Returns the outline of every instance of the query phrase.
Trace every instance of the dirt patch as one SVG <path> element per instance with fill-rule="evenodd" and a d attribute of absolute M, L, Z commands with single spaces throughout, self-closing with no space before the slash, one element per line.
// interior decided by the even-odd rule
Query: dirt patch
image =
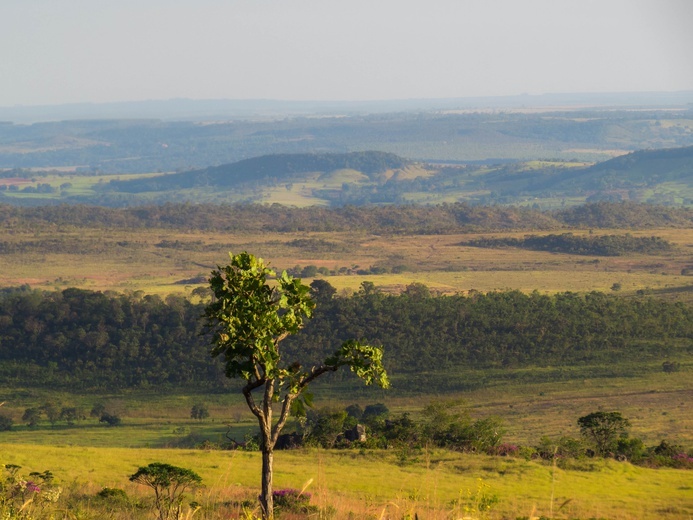
<path fill-rule="evenodd" d="M 0 178 L 0 185 L 18 185 L 23 184 L 32 183 L 33 181 L 23 178 L 11 177 L 13 178 Z"/>

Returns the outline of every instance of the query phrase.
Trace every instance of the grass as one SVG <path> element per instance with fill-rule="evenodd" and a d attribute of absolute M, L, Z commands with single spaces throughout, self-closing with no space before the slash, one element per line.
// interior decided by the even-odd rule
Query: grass
<path fill-rule="evenodd" d="M 208 233 L 188 233 L 158 229 L 133 231 L 103 230 L 44 229 L 33 232 L 5 234 L 2 241 L 19 244 L 58 239 L 69 245 L 64 252 L 42 249 L 2 255 L 3 268 L 0 274 L 0 286 L 11 286 L 25 283 L 49 289 L 76 287 L 98 290 L 135 291 L 165 295 L 170 293 L 189 294 L 195 286 L 180 281 L 209 273 L 214 266 L 225 261 L 228 251 L 248 250 L 269 260 L 278 269 L 310 265 L 331 268 L 367 269 L 373 266 L 393 267 L 404 264 L 406 270 L 402 273 L 373 276 L 331 276 L 326 279 L 338 289 L 356 290 L 365 279 L 394 292 L 415 281 L 425 283 L 443 292 L 515 289 L 526 291 L 538 290 L 547 292 L 609 290 L 614 283 L 622 284 L 622 293 L 631 294 L 639 290 L 665 292 L 669 297 L 690 298 L 693 277 L 679 274 L 690 264 L 693 229 L 632 231 L 635 236 L 659 236 L 676 244 L 677 250 L 667 255 L 634 255 L 622 257 L 598 257 L 560 254 L 514 249 L 488 249 L 458 246 L 461 242 L 480 235 L 461 235 L 379 236 L 362 233 L 270 233 L 261 235 Z M 288 246 L 290 242 L 300 238 L 319 238 L 335 244 L 334 249 L 320 252 Z M 165 240 L 188 245 L 179 249 L 156 246 Z M 485 236 L 523 237 L 526 233 L 485 234 Z M 606 230 L 599 234 L 625 233 L 621 230 Z M 588 230 L 573 232 L 587 234 Z"/>
<path fill-rule="evenodd" d="M 395 413 L 409 412 L 415 419 L 430 400 L 442 399 L 465 402 L 471 417 L 480 418 L 492 415 L 502 419 L 507 430 L 505 441 L 531 446 L 537 445 L 543 435 L 557 437 L 564 435 L 579 436 L 577 418 L 597 410 L 618 410 L 632 422 L 632 435 L 641 438 L 648 445 L 656 445 L 664 438 L 689 447 L 693 447 L 693 414 L 691 410 L 693 391 L 690 387 L 690 364 L 683 364 L 682 371 L 668 374 L 656 369 L 636 376 L 604 377 L 588 376 L 590 367 L 563 380 L 540 381 L 540 372 L 553 369 L 533 369 L 459 372 L 454 375 L 465 382 L 482 381 L 474 390 L 441 395 L 423 390 L 416 395 L 393 391 L 379 395 L 371 391 L 344 398 L 345 386 L 322 384 L 314 386 L 317 407 L 330 406 L 343 408 L 356 402 L 362 406 L 382 401 Z M 233 438 L 241 441 L 246 433 L 256 428 L 256 420 L 249 412 L 238 390 L 220 394 L 196 394 L 182 390 L 161 391 L 141 389 L 108 394 L 75 394 L 37 389 L 7 389 L 0 390 L 0 402 L 6 402 L 2 412 L 14 418 L 15 426 L 12 431 L 0 432 L 0 443 L 24 444 L 129 447 L 158 447 L 192 445 L 205 439 L 215 442 L 223 441 L 229 424 Z M 48 401 L 57 401 L 62 406 L 75 406 L 87 413 L 97 402 L 103 402 L 123 418 L 123 426 L 113 428 L 100 424 L 92 418 L 79 422 L 73 427 L 66 427 L 62 421 L 53 428 L 44 420 L 35 430 L 25 426 L 20 418 L 26 408 L 39 406 Z M 203 421 L 190 420 L 190 408 L 198 402 L 206 403 L 211 417 Z"/>
<path fill-rule="evenodd" d="M 463 518 L 466 510 L 478 510 L 469 517 L 494 519 L 559 514 L 558 518 L 579 518 L 640 519 L 681 518 L 690 513 L 690 483 L 688 471 L 667 469 L 651 470 L 612 461 L 597 461 L 591 471 L 563 470 L 534 461 L 424 450 L 407 460 L 387 452 L 343 452 L 320 450 L 299 450 L 275 453 L 275 489 L 289 487 L 301 489 L 308 481 L 313 503 L 321 507 L 332 506 L 337 510 L 334 518 L 404 518 L 406 514 L 419 514 L 421 518 L 434 519 Z M 204 505 L 207 518 L 219 518 L 213 513 L 223 511 L 223 503 L 231 498 L 252 500 L 259 487 L 260 453 L 187 450 L 170 450 L 0 445 L 4 463 L 20 464 L 27 472 L 50 469 L 64 486 L 70 485 L 84 493 L 94 493 L 103 487 L 124 488 L 129 495 L 143 497 L 146 491 L 128 482 L 126 478 L 140 466 L 157 461 L 191 469 L 201 475 L 205 486 L 193 497 Z M 498 499 L 488 512 L 479 513 L 478 507 L 484 497 Z"/>

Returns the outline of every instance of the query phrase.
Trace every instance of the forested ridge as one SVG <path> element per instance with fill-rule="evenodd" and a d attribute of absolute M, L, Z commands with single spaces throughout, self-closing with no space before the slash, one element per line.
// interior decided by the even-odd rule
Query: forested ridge
<path fill-rule="evenodd" d="M 433 206 L 400 205 L 359 207 L 351 206 L 330 209 L 319 207 L 299 208 L 276 205 L 241 204 L 237 205 L 185 204 L 173 204 L 115 209 L 96 206 L 70 205 L 31 207 L 18 207 L 0 204 L 0 226 L 5 229 L 20 230 L 46 229 L 50 226 L 69 227 L 136 229 L 154 228 L 235 232 L 297 232 L 364 231 L 377 233 L 439 234 L 484 231 L 523 230 L 550 230 L 574 227 L 637 229 L 664 227 L 684 228 L 693 226 L 693 209 L 643 204 L 600 202 L 553 212 L 544 212 L 528 208 L 493 206 L 472 206 L 464 203 L 444 204 Z"/>
<path fill-rule="evenodd" d="M 628 299 L 601 293 L 524 294 L 516 291 L 451 296 L 431 297 L 424 287 L 413 285 L 400 295 L 385 295 L 366 283 L 360 292 L 348 298 L 317 292 L 317 313 L 301 333 L 286 340 L 287 359 L 316 364 L 348 338 L 362 338 L 385 347 L 385 364 L 393 376 L 446 371 L 451 375 L 458 369 L 500 369 L 545 366 L 579 366 L 625 362 L 660 362 L 691 350 L 693 346 L 693 307 L 646 298 Z M 203 304 L 194 304 L 181 297 L 137 296 L 69 289 L 59 292 L 44 292 L 23 288 L 1 290 L 0 297 L 0 376 L 6 385 L 83 388 L 107 388 L 161 385 L 215 389 L 228 384 L 222 373 L 222 364 L 209 357 L 210 344 L 202 323 Z"/>
<path fill-rule="evenodd" d="M 219 188 L 236 187 L 244 183 L 263 182 L 268 179 L 280 181 L 290 179 L 293 175 L 311 172 L 327 172 L 339 169 L 353 169 L 370 175 L 406 166 L 411 162 L 394 154 L 372 151 L 339 154 L 333 153 L 278 154 L 262 156 L 204 169 L 160 176 L 152 178 L 122 181 L 114 180 L 104 187 L 106 191 L 139 192 L 174 190 L 206 186 L 215 186 Z"/>

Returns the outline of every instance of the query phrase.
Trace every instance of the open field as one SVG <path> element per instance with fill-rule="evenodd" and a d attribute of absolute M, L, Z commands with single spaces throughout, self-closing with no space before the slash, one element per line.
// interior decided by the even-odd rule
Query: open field
<path fill-rule="evenodd" d="M 316 407 L 344 407 L 355 402 L 363 406 L 383 401 L 394 414 L 407 412 L 417 419 L 425 403 L 439 399 L 465 403 L 472 417 L 479 418 L 494 416 L 501 418 L 507 431 L 505 441 L 532 446 L 538 444 L 542 436 L 558 437 L 562 435 L 578 436 L 577 418 L 597 410 L 618 410 L 632 422 L 632 435 L 641 438 L 648 445 L 655 445 L 665 438 L 690 447 L 693 443 L 693 414 L 691 408 L 693 393 L 690 383 L 690 366 L 685 363 L 681 371 L 675 373 L 653 372 L 635 377 L 586 377 L 578 382 L 574 380 L 543 382 L 536 381 L 500 382 L 489 373 L 487 386 L 470 391 L 442 396 L 424 395 L 415 398 L 367 389 L 362 394 L 344 399 L 342 386 L 315 385 Z M 237 441 L 256 428 L 256 420 L 249 412 L 239 391 L 230 390 L 226 393 L 197 394 L 180 390 L 163 393 L 153 390 L 126 390 L 110 394 L 73 394 L 37 389 L 7 389 L 0 390 L 0 401 L 6 401 L 2 412 L 13 417 L 16 425 L 12 431 L 0 432 L 0 442 L 5 443 L 137 448 L 183 446 L 202 441 L 223 442 L 227 430 Z M 109 429 L 92 418 L 79 422 L 74 427 L 66 427 L 62 421 L 53 428 L 45 421 L 33 430 L 22 424 L 21 416 L 26 408 L 39 406 L 46 401 L 58 401 L 64 406 L 75 406 L 87 412 L 98 402 L 106 403 L 123 417 L 123 426 Z M 190 408 L 197 402 L 205 402 L 210 412 L 210 418 L 204 421 L 190 420 Z M 517 369 L 518 377 L 529 370 Z"/>
<path fill-rule="evenodd" d="M 401 519 L 415 513 L 426 519 L 486 518 L 493 519 L 524 517 L 638 519 L 686 518 L 691 512 L 691 491 L 689 471 L 667 469 L 651 470 L 612 461 L 596 461 L 588 471 L 559 469 L 536 461 L 425 450 L 405 462 L 391 454 L 380 452 L 342 452 L 317 450 L 276 453 L 275 458 L 275 482 L 277 488 L 302 488 L 307 482 L 312 503 L 323 509 L 335 508 L 334 519 L 360 518 Z M 203 518 L 234 518 L 239 513 L 237 504 L 242 501 L 253 502 L 259 486 L 260 458 L 259 453 L 188 450 L 170 450 L 0 445 L 3 462 L 21 465 L 29 471 L 51 470 L 63 485 L 87 498 L 104 487 L 122 488 L 132 497 L 145 498 L 146 491 L 128 482 L 127 478 L 140 466 L 157 461 L 192 469 L 202 477 L 205 485 L 191 497 L 203 505 Z M 92 518 L 87 505 L 83 518 Z M 133 511 L 125 512 L 133 517 L 143 517 Z M 490 511 L 480 505 L 491 502 Z M 92 500 L 91 507 L 95 508 L 97 501 Z"/>
<path fill-rule="evenodd" d="M 665 229 L 630 232 L 635 236 L 658 236 L 676 245 L 675 251 L 661 255 L 633 255 L 614 257 L 586 256 L 514 249 L 488 249 L 457 245 L 464 241 L 481 237 L 524 237 L 527 233 L 394 236 L 371 235 L 364 233 L 304 233 L 250 234 L 190 233 L 162 230 L 76 230 L 59 228 L 44 231 L 6 233 L 2 238 L 6 251 L 1 256 L 0 286 L 27 284 L 46 289 L 72 287 L 100 290 L 133 291 L 162 294 L 191 292 L 198 284 L 188 280 L 198 276 L 204 277 L 217 265 L 226 261 L 228 252 L 246 250 L 267 259 L 278 269 L 313 265 L 352 274 L 323 277 L 340 290 L 354 291 L 365 281 L 371 281 L 385 290 L 398 291 L 413 282 L 422 282 L 443 293 L 513 289 L 543 292 L 609 290 L 614 283 L 621 283 L 622 293 L 629 294 L 639 290 L 659 292 L 689 299 L 693 288 L 693 277 L 680 275 L 683 269 L 690 266 L 693 250 L 693 229 Z M 355 272 L 373 267 L 397 268 L 398 274 L 359 275 Z M 623 234 L 623 230 L 609 230 L 598 234 Z M 309 240 L 303 245 L 291 244 L 298 239 Z M 588 234 L 586 229 L 574 234 Z"/>

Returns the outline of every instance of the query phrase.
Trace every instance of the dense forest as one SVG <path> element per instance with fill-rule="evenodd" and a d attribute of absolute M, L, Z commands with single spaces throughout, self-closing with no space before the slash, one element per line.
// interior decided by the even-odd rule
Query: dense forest
<path fill-rule="evenodd" d="M 479 370 L 547 366 L 593 366 L 627 361 L 660 363 L 690 351 L 693 338 L 693 307 L 645 298 L 627 299 L 600 293 L 525 294 L 515 291 L 432 297 L 424 286 L 413 284 L 400 295 L 385 295 L 367 282 L 353 297 L 336 297 L 330 285 L 324 282 L 312 284 L 318 306 L 314 317 L 300 334 L 286 340 L 287 359 L 317 364 L 348 338 L 363 338 L 386 347 L 385 364 L 395 380 L 395 389 L 405 389 L 429 374 L 474 369 Z M 156 385 L 219 389 L 229 384 L 223 377 L 221 364 L 209 358 L 209 341 L 202 323 L 203 304 L 194 304 L 181 297 L 170 296 L 163 300 L 156 296 L 127 295 L 68 289 L 58 292 L 43 292 L 24 287 L 0 291 L 0 376 L 6 385 L 87 388 L 139 387 Z M 464 386 L 464 382 L 449 378 L 432 378 L 434 387 L 442 389 Z"/>
<path fill-rule="evenodd" d="M 693 226 L 693 209 L 633 203 L 617 203 L 599 202 L 552 212 L 544 212 L 530 208 L 491 206 L 473 206 L 462 203 L 421 206 L 410 205 L 398 206 L 324 208 L 320 207 L 298 208 L 275 205 L 255 205 L 167 204 L 160 206 L 115 209 L 81 205 L 42 206 L 31 208 L 23 208 L 0 204 L 0 227 L 13 231 L 74 227 L 134 229 L 153 228 L 234 232 L 238 233 L 269 232 L 296 232 L 365 231 L 373 233 L 434 234 L 513 230 L 552 230 L 570 228 L 596 228 L 644 229 L 669 227 L 686 228 Z"/>
<path fill-rule="evenodd" d="M 622 235 L 608 235 L 583 237 L 574 235 L 570 232 L 558 235 L 552 234 L 542 236 L 530 235 L 523 238 L 514 238 L 510 237 L 494 238 L 486 237 L 463 242 L 459 244 L 465 246 L 491 248 L 512 247 L 540 251 L 571 254 L 605 256 L 619 256 L 633 253 L 648 254 L 661 254 L 672 251 L 674 245 L 659 237 L 634 237 L 630 234 Z"/>

